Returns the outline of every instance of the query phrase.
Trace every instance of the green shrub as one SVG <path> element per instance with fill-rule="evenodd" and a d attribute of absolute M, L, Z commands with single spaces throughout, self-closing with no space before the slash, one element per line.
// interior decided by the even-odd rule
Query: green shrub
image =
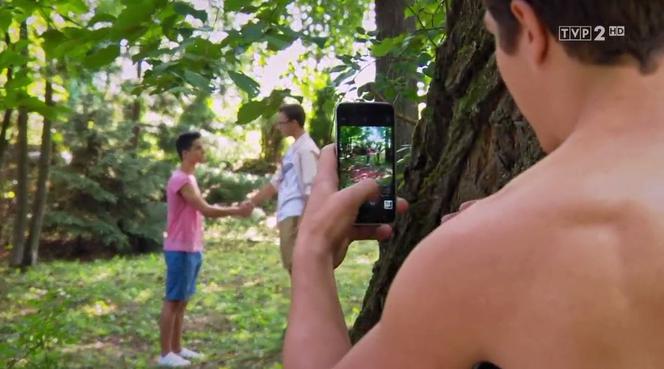
<path fill-rule="evenodd" d="M 24 316 L 20 319 L 15 320 L 0 328 L 0 336 L 2 340 L 0 344 L 0 362 L 5 364 L 7 369 L 53 369 L 60 368 L 62 354 L 59 348 L 68 342 L 70 336 L 65 322 L 61 318 L 67 308 L 56 291 L 49 291 L 39 298 L 30 300 L 30 309 L 35 311 Z"/>

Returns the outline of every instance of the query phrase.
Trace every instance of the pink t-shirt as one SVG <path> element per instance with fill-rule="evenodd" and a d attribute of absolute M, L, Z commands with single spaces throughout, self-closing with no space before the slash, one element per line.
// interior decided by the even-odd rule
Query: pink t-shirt
<path fill-rule="evenodd" d="M 167 235 L 164 244 L 164 250 L 171 251 L 176 251 L 195 252 L 203 250 L 203 217 L 201 213 L 187 202 L 180 192 L 179 192 L 185 184 L 190 184 L 196 192 L 200 193 L 195 176 L 179 170 L 174 171 L 169 180 L 167 186 L 167 205 L 168 209 L 167 222 Z"/>

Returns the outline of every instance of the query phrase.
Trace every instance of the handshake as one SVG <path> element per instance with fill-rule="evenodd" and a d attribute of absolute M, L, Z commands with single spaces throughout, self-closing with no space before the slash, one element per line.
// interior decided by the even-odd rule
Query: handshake
<path fill-rule="evenodd" d="M 255 206 L 251 201 L 247 200 L 233 207 L 232 208 L 233 215 L 244 218 L 246 218 L 250 216 Z"/>

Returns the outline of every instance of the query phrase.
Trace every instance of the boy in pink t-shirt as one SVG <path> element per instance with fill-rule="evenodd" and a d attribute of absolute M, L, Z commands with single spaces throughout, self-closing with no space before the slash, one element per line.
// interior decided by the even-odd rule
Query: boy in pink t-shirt
<path fill-rule="evenodd" d="M 167 185 L 167 202 L 168 206 L 167 227 L 167 234 L 164 244 L 164 253 L 167 269 L 165 298 L 163 304 L 160 322 L 161 348 L 161 355 L 158 361 L 160 366 L 175 367 L 187 366 L 191 363 L 186 359 L 199 358 L 201 354 L 185 348 L 181 346 L 182 323 L 187 302 L 195 291 L 196 280 L 202 263 L 203 237 L 203 217 L 248 216 L 251 212 L 251 206 L 225 207 L 210 205 L 202 198 L 194 173 L 197 164 L 205 161 L 204 151 L 200 133 L 192 132 L 180 135 L 175 143 L 182 164 L 171 176 Z"/>

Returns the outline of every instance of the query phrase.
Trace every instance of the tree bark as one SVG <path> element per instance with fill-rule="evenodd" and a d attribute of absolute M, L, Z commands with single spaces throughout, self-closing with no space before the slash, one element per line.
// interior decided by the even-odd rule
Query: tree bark
<path fill-rule="evenodd" d="M 271 164 L 275 164 L 279 162 L 283 143 L 283 136 L 275 124 L 267 121 L 261 123 L 261 160 Z"/>
<path fill-rule="evenodd" d="M 4 115 L 2 123 L 2 127 L 0 129 L 0 185 L 3 181 L 3 175 L 2 169 L 4 166 L 4 159 L 8 145 L 9 139 L 8 141 L 7 134 L 8 130 L 11 120 L 13 109 L 6 109 Z M 6 83 L 8 83 L 12 80 L 13 76 L 13 69 L 11 66 L 7 68 L 6 77 Z M 5 33 L 5 41 L 8 49 L 10 47 L 11 43 L 9 36 L 9 33 Z"/>
<path fill-rule="evenodd" d="M 134 123 L 134 126 L 132 130 L 132 137 L 130 143 L 132 150 L 137 151 L 139 146 L 140 141 L 141 127 L 140 121 L 141 111 L 141 97 L 139 93 L 132 104 L 131 109 L 131 118 Z M 140 83 L 142 76 L 142 60 L 137 61 L 137 75 L 138 83 Z"/>
<path fill-rule="evenodd" d="M 391 102 L 394 106 L 397 117 L 395 126 L 396 130 L 395 141 L 397 150 L 406 145 L 410 145 L 414 128 L 411 121 L 416 121 L 418 117 L 418 111 L 417 102 L 410 100 L 398 92 L 406 89 L 416 89 L 416 81 L 414 77 L 416 70 L 414 63 L 407 66 L 407 70 L 403 70 L 403 63 L 408 56 L 395 56 L 389 54 L 376 59 L 376 77 L 379 99 Z M 375 7 L 377 34 L 378 40 L 397 36 L 406 33 L 411 33 L 415 31 L 415 21 L 412 17 L 406 21 L 404 14 L 407 7 L 411 0 L 375 0 Z M 380 86 L 391 86 L 387 89 Z"/>
<path fill-rule="evenodd" d="M 28 145 L 27 125 L 28 121 L 28 111 L 23 107 L 19 107 L 18 121 L 17 156 L 17 175 L 16 198 L 16 209 L 10 265 L 14 267 L 20 267 L 23 261 L 25 246 L 25 233 L 27 224 L 28 206 L 28 157 L 27 153 Z M 20 27 L 20 35 L 21 40 L 27 40 L 27 23 L 23 21 Z M 23 50 L 27 51 L 27 47 Z"/>
<path fill-rule="evenodd" d="M 37 189 L 34 200 L 29 235 L 23 261 L 24 267 L 35 265 L 38 260 L 38 252 L 48 191 L 48 183 L 52 146 L 51 132 L 52 122 L 50 118 L 44 116 L 43 130 L 42 134 L 40 156 L 38 167 Z M 51 77 L 48 72 L 45 89 L 45 103 L 48 107 L 53 106 L 53 101 L 52 97 L 53 93 Z"/>
<path fill-rule="evenodd" d="M 412 156 L 404 175 L 404 184 L 402 194 L 411 204 L 409 212 L 397 220 L 393 239 L 380 245 L 380 257 L 373 269 L 373 275 L 364 299 L 362 310 L 351 331 L 352 340 L 357 341 L 379 320 L 388 289 L 397 271 L 412 248 L 439 225 L 441 216 L 455 210 L 462 202 L 487 196 L 498 190 L 514 177 L 540 159 L 543 155 L 534 135 L 517 109 L 500 78 L 496 68 L 493 39 L 484 29 L 482 21 L 484 10 L 481 0 L 453 0 L 447 15 L 447 40 L 437 49 L 436 70 L 427 99 L 427 107 L 414 132 Z"/>

